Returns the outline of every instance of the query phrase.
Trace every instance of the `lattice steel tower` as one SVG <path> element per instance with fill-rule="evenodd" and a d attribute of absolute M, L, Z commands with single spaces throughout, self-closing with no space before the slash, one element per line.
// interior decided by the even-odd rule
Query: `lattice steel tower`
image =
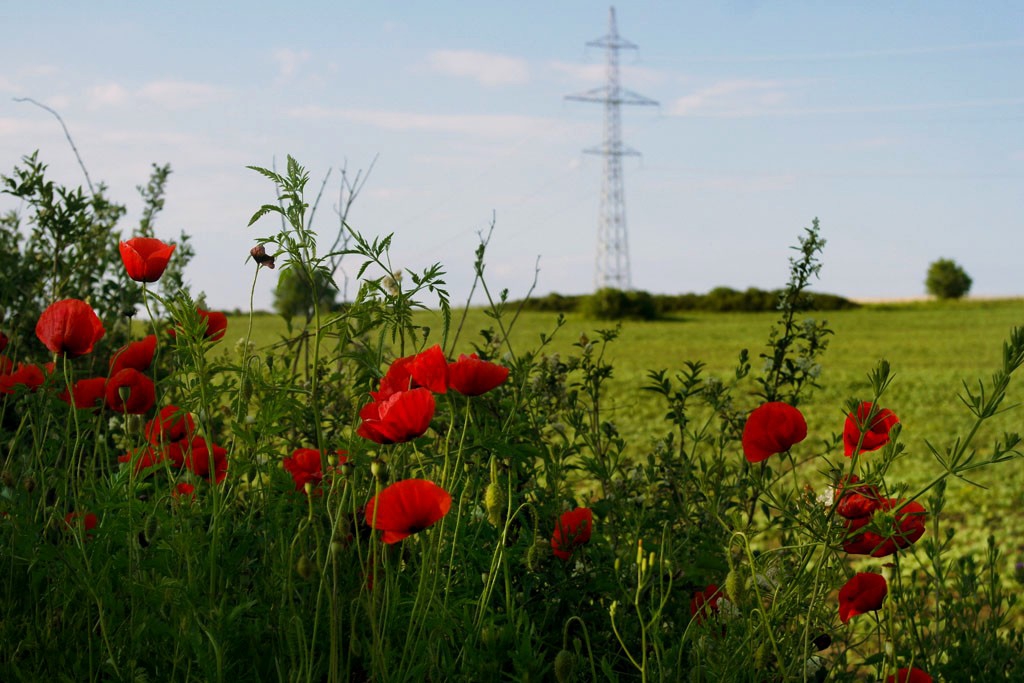
<path fill-rule="evenodd" d="M 604 141 L 602 145 L 584 150 L 585 153 L 604 155 L 604 174 L 602 184 L 595 277 L 595 288 L 611 287 L 622 290 L 632 289 L 625 212 L 622 156 L 639 156 L 638 152 L 622 144 L 620 105 L 658 105 L 656 101 L 620 87 L 618 53 L 620 49 L 638 49 L 636 45 L 618 35 L 615 10 L 612 6 L 609 12 L 609 27 L 606 36 L 586 43 L 587 46 L 606 48 L 606 85 L 582 93 L 566 96 L 569 100 L 604 103 Z"/>

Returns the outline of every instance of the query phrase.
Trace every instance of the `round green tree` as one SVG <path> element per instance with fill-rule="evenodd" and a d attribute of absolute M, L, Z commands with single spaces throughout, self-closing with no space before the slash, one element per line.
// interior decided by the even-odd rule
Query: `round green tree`
<path fill-rule="evenodd" d="M 925 284 L 928 293 L 940 299 L 957 299 L 966 295 L 970 290 L 972 283 L 971 277 L 965 272 L 963 268 L 951 259 L 938 259 L 931 264 L 927 273 Z"/>
<path fill-rule="evenodd" d="M 296 316 L 304 317 L 307 323 L 314 317 L 314 298 L 318 299 L 319 308 L 322 312 L 334 310 L 337 306 L 338 289 L 328 273 L 322 270 L 314 271 L 316 282 L 316 296 L 307 275 L 303 272 L 293 268 L 281 270 L 275 294 L 274 303 L 276 311 L 282 316 L 289 319 Z"/>

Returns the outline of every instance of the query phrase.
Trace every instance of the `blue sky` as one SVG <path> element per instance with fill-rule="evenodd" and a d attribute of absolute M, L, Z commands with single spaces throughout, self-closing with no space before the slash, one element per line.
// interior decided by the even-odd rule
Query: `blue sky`
<path fill-rule="evenodd" d="M 85 182 L 56 122 L 47 112 L 11 99 L 30 96 L 57 109 L 66 121 L 93 179 L 108 182 L 113 198 L 129 205 L 126 234 L 140 212 L 136 186 L 145 182 L 152 162 L 172 164 L 166 210 L 157 223 L 158 235 L 171 240 L 184 228 L 198 249 L 187 276 L 215 308 L 246 307 L 252 272 L 244 260 L 254 239 L 277 228 L 269 221 L 245 228 L 252 211 L 273 196 L 270 184 L 244 166 L 280 164 L 289 153 L 311 170 L 311 198 L 328 170 L 333 168 L 316 225 L 324 240 L 336 230 L 337 168 L 371 173 L 348 218 L 368 237 L 394 232 L 393 264 L 418 271 L 438 260 L 445 265 L 454 302 L 468 295 L 477 236 L 496 220 L 486 271 L 492 292 L 506 287 L 513 298 L 526 295 L 539 256 L 538 292 L 583 293 L 593 285 L 602 160 L 581 150 L 602 142 L 602 106 L 563 99 L 602 84 L 604 53 L 584 45 L 607 30 L 608 4 L 591 2 L 437 2 L 207 3 L 27 3 L 0 11 L 8 31 L 0 51 L 0 172 L 8 173 L 21 156 L 38 148 L 58 181 L 75 185 Z M 621 54 L 622 85 L 659 101 L 661 106 L 623 108 L 623 140 L 644 156 L 623 160 L 633 286 L 653 292 L 705 291 L 716 286 L 773 288 L 785 283 L 790 246 L 816 216 L 828 241 L 819 289 L 854 297 L 920 296 L 927 264 L 939 257 L 954 257 L 974 277 L 974 295 L 1024 295 L 1020 261 L 1024 243 L 1024 4 L 1009 2 L 621 2 L 616 5 L 620 33 L 640 47 Z M 261 275 L 255 305 L 269 308 L 274 278 Z"/>

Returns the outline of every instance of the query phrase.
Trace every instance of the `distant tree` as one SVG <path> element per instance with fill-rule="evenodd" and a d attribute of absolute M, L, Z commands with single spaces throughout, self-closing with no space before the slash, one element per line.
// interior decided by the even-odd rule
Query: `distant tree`
<path fill-rule="evenodd" d="M 314 300 L 313 289 L 309 280 L 304 273 L 296 269 L 289 268 L 281 271 L 275 293 L 274 308 L 282 317 L 289 318 L 302 315 L 308 323 L 314 316 Z M 338 289 L 327 272 L 320 270 L 315 272 L 316 290 L 321 312 L 335 310 L 337 306 Z"/>
<path fill-rule="evenodd" d="M 950 259 L 938 259 L 929 266 L 925 283 L 928 293 L 940 299 L 959 299 L 968 293 L 972 285 L 972 280 L 962 267 Z"/>

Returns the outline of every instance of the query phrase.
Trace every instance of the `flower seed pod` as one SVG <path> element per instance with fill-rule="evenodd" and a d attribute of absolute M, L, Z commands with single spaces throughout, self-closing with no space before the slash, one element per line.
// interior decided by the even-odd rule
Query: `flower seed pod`
<path fill-rule="evenodd" d="M 371 461 L 371 473 L 376 479 L 382 483 L 386 482 L 388 477 L 388 471 L 386 462 L 382 459 L 378 458 Z"/>
<path fill-rule="evenodd" d="M 492 481 L 486 488 L 484 498 L 484 502 L 487 513 L 488 520 L 492 526 L 499 527 L 502 525 L 507 503 L 507 498 L 503 487 L 496 481 Z"/>
<path fill-rule="evenodd" d="M 557 654 L 554 661 L 554 671 L 558 683 L 568 683 L 575 679 L 575 656 L 569 650 L 562 649 Z"/>

